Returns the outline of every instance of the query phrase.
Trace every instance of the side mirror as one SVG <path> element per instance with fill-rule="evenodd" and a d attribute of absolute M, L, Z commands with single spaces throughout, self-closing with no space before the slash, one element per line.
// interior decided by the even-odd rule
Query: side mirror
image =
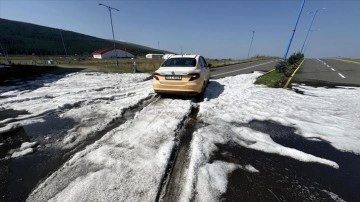
<path fill-rule="evenodd" d="M 212 66 L 212 64 L 208 64 L 208 67 L 211 68 Z"/>

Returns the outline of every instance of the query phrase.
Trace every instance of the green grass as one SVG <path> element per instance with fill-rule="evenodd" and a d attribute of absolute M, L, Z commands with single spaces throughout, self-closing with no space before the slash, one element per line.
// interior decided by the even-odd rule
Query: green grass
<path fill-rule="evenodd" d="M 136 62 L 138 71 L 151 73 L 158 69 L 162 61 L 158 59 L 153 59 L 137 58 L 133 59 L 123 58 L 119 58 L 119 68 L 116 64 L 116 59 L 96 59 L 88 57 L 76 57 L 68 58 L 57 56 L 11 56 L 9 57 L 11 64 L 18 65 L 24 65 L 45 66 L 49 66 L 48 61 L 50 58 L 53 62 L 52 66 L 67 67 L 67 68 L 78 67 L 86 68 L 91 69 L 98 71 L 104 72 L 119 73 L 127 73 L 131 72 L 133 62 Z M 8 64 L 5 57 L 0 57 L 0 64 Z"/>
<path fill-rule="evenodd" d="M 280 73 L 275 71 L 271 71 L 273 72 L 268 73 L 257 78 L 257 79 L 255 82 L 255 84 L 261 84 L 265 85 L 269 87 L 283 87 L 284 85 L 287 80 L 287 77 L 283 74 L 285 73 Z"/>

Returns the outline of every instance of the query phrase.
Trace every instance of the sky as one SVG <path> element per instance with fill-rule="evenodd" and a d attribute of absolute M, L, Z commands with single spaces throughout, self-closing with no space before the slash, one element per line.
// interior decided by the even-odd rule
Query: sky
<path fill-rule="evenodd" d="M 121 1 L 101 0 L 0 0 L 0 18 L 32 23 L 81 33 L 107 39 L 112 39 L 109 12 L 106 8 L 97 4 L 102 3 L 120 9 L 112 12 L 115 37 L 116 40 L 129 42 L 179 53 L 186 53 L 201 54 L 208 58 L 247 58 L 251 42 L 252 34 L 251 30 L 255 30 L 254 40 L 251 49 L 250 56 L 259 55 L 283 56 L 290 39 L 302 1 L 298 0 L 193 0 L 125 0 Z M 309 42 L 305 50 L 306 57 L 360 57 L 360 11 L 360 0 L 306 0 L 304 8 L 289 53 L 300 51 L 303 44 L 313 16 L 311 12 L 326 7 L 317 14 L 310 33 Z"/>

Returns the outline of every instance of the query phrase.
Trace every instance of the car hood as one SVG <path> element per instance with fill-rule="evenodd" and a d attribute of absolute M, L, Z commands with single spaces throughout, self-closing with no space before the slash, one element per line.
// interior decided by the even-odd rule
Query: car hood
<path fill-rule="evenodd" d="M 191 73 L 200 72 L 196 67 L 161 67 L 155 72 L 163 75 L 186 75 Z"/>

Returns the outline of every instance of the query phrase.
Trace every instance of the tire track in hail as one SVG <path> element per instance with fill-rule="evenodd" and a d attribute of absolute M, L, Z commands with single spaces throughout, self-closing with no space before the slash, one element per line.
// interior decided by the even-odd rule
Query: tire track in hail
<path fill-rule="evenodd" d="M 192 140 L 193 134 L 198 128 L 203 127 L 204 124 L 198 122 L 197 117 L 199 110 L 199 106 L 197 101 L 193 100 L 192 103 L 192 107 L 190 113 L 185 117 L 183 119 L 179 125 L 177 130 L 175 131 L 176 135 L 177 142 L 171 154 L 170 159 L 167 166 L 165 175 L 163 177 L 162 183 L 159 190 L 155 201 L 178 201 L 184 188 L 183 185 L 185 184 L 186 176 L 189 164 L 189 160 L 188 156 L 189 154 L 190 144 Z"/>

